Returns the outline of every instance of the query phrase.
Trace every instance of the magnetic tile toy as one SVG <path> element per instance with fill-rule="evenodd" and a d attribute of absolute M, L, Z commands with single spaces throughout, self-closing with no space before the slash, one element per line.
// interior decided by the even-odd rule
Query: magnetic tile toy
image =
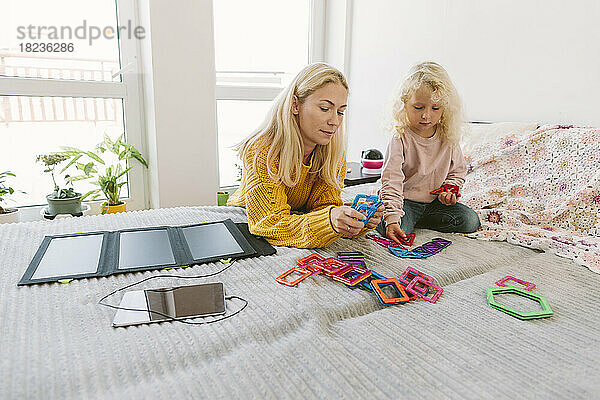
<path fill-rule="evenodd" d="M 437 253 L 449 246 L 452 242 L 448 240 L 441 238 L 435 238 L 430 241 L 423 244 L 415 248 L 411 251 L 426 253 L 432 255 Z"/>
<path fill-rule="evenodd" d="M 406 291 L 415 295 L 422 299 L 427 301 L 431 303 L 436 303 L 439 298 L 443 292 L 442 288 L 430 282 L 425 278 L 418 276 L 413 279 L 406 287 Z M 419 291 L 414 289 L 419 284 L 427 286 L 429 288 L 435 289 L 437 291 L 430 297 L 426 296 Z"/>
<path fill-rule="evenodd" d="M 337 258 L 341 260 L 362 260 L 366 257 L 363 253 L 356 251 L 352 252 L 338 252 L 337 254 Z"/>
<path fill-rule="evenodd" d="M 364 280 L 360 282 L 358 286 L 363 289 L 372 292 L 373 290 L 372 286 L 370 284 L 371 281 L 377 279 L 388 279 L 388 278 L 372 270 L 371 271 L 371 276 Z"/>
<path fill-rule="evenodd" d="M 307 270 L 311 272 L 311 275 L 317 275 L 322 273 L 323 271 L 320 267 L 319 265 L 320 261 L 318 260 L 313 260 L 306 264 L 301 265 L 300 267 Z"/>
<path fill-rule="evenodd" d="M 398 279 L 398 281 L 406 285 L 410 284 L 413 279 L 417 277 L 421 277 L 425 279 L 427 282 L 432 283 L 434 282 L 434 278 L 416 269 L 411 267 L 407 267 L 403 273 L 402 273 Z"/>
<path fill-rule="evenodd" d="M 367 269 L 355 266 L 350 266 L 332 275 L 332 278 L 337 281 L 344 283 L 348 286 L 352 286 L 356 285 L 371 275 L 371 271 Z"/>
<path fill-rule="evenodd" d="M 374 290 L 382 305 L 393 305 L 408 302 L 410 299 L 408 295 L 403 286 L 399 284 L 398 280 L 394 278 L 390 278 L 386 279 L 376 279 L 371 281 L 370 283 Z M 397 297 L 390 298 L 383 292 L 382 288 L 386 286 L 392 286 L 396 291 L 398 295 Z"/>
<path fill-rule="evenodd" d="M 378 273 L 374 271 L 371 271 L 372 275 L 368 278 L 361 282 L 358 286 L 362 289 L 367 291 L 372 292 L 374 291 L 370 283 L 372 280 L 379 279 L 388 279 L 387 277 L 383 276 Z M 412 301 L 418 299 L 418 296 L 412 294 L 407 292 L 407 294 L 409 297 L 409 301 Z M 406 285 L 399 281 L 399 284 L 405 289 L 406 289 Z M 423 293 L 427 295 L 427 292 Z M 428 287 L 427 290 L 428 292 Z"/>
<path fill-rule="evenodd" d="M 365 223 L 372 217 L 382 203 L 376 195 L 370 195 L 360 194 L 356 195 L 352 205 L 352 208 L 360 212 L 367 212 L 366 218 L 363 223 Z"/>
<path fill-rule="evenodd" d="M 359 275 L 361 275 L 357 272 L 348 270 L 346 274 L 345 272 L 345 277 L 349 278 L 350 279 L 356 278 Z M 354 285 L 348 286 L 349 289 L 364 289 L 361 285 L 362 283 L 366 281 L 366 279 L 364 279 Z"/>
<path fill-rule="evenodd" d="M 409 296 L 409 301 L 413 301 L 418 299 L 419 297 L 416 295 L 407 291 L 407 295 Z M 429 287 L 425 287 L 425 291 L 421 293 L 424 295 L 427 295 L 429 291 Z M 401 282 L 399 282 L 401 286 L 403 286 L 406 292 L 406 285 Z"/>
<path fill-rule="evenodd" d="M 536 286 L 534 283 L 521 280 L 516 278 L 512 276 L 506 276 L 498 281 L 494 284 L 504 287 L 513 286 L 504 284 L 508 281 L 512 281 L 516 282 L 525 286 L 525 287 L 521 288 L 528 291 L 532 291 Z"/>
<path fill-rule="evenodd" d="M 391 253 L 398 257 L 405 258 L 410 258 L 417 259 L 426 258 L 432 255 L 433 254 L 421 252 L 417 252 L 398 247 L 389 246 L 388 248 Z"/>
<path fill-rule="evenodd" d="M 414 233 L 412 234 L 408 234 L 407 233 L 406 238 L 399 238 L 399 239 L 402 245 L 403 244 L 408 246 L 412 246 L 413 243 L 415 238 L 415 234 Z"/>
<path fill-rule="evenodd" d="M 300 266 L 307 264 L 313 261 L 321 261 L 325 259 L 326 258 L 317 253 L 313 253 L 309 255 L 302 258 L 297 261 L 297 265 Z"/>
<path fill-rule="evenodd" d="M 367 267 L 366 263 L 362 260 L 351 260 L 345 259 L 347 260 L 342 260 L 346 263 L 352 265 L 358 266 L 362 268 L 367 268 Z"/>
<path fill-rule="evenodd" d="M 378 236 L 374 234 L 367 234 L 365 237 L 374 241 L 381 246 L 386 248 L 390 246 L 401 247 L 399 244 L 391 240 Z"/>
<path fill-rule="evenodd" d="M 352 208 L 356 209 L 356 206 L 359 204 L 373 205 L 379 202 L 379 200 L 378 196 L 374 195 L 357 194 L 354 199 L 352 206 Z"/>
<path fill-rule="evenodd" d="M 320 261 L 318 265 L 322 270 L 325 275 L 330 276 L 334 275 L 339 271 L 350 266 L 350 265 L 342 261 L 335 258 L 327 258 L 326 260 Z"/>
<path fill-rule="evenodd" d="M 547 300 L 544 296 L 516 287 L 497 287 L 486 289 L 486 297 L 489 305 L 494 308 L 517 318 L 524 320 L 549 317 L 553 316 L 553 312 Z M 539 302 L 542 308 L 542 311 L 522 312 L 501 304 L 496 301 L 494 297 L 495 294 L 515 294 Z"/>
<path fill-rule="evenodd" d="M 412 292 L 413 291 L 421 294 L 425 297 L 428 293 L 430 288 L 426 285 L 419 281 L 412 287 L 412 289 L 411 293 L 416 299 L 417 295 L 412 293 Z M 405 284 L 401 283 L 405 288 L 408 287 L 408 284 Z M 411 281 L 415 278 L 412 278 L 411 280 Z"/>
<path fill-rule="evenodd" d="M 454 194 L 458 197 L 462 197 L 459 191 L 459 187 L 457 185 L 445 184 L 439 188 L 435 190 L 430 192 L 430 194 L 435 195 L 441 194 L 443 192 L 450 192 Z"/>
<path fill-rule="evenodd" d="M 366 237 L 385 247 L 391 246 L 398 247 L 403 247 L 396 242 L 380 236 L 373 234 L 368 234 L 364 237 Z M 412 246 L 415 238 L 415 234 L 406 235 L 406 238 L 399 238 L 402 245 Z"/>
<path fill-rule="evenodd" d="M 364 223 L 368 222 L 373 215 L 374 215 L 377 210 L 377 209 L 381 203 L 377 203 L 376 205 L 370 206 L 363 204 L 359 204 L 356 208 L 357 211 L 362 212 L 366 212 L 366 218 L 364 221 Z"/>
<path fill-rule="evenodd" d="M 313 274 L 309 271 L 300 267 L 294 267 L 289 270 L 283 273 L 283 274 L 276 278 L 276 281 L 280 283 L 291 287 L 295 286 L 300 282 Z M 295 272 L 302 274 L 300 277 L 293 281 L 288 281 L 284 278 Z"/>

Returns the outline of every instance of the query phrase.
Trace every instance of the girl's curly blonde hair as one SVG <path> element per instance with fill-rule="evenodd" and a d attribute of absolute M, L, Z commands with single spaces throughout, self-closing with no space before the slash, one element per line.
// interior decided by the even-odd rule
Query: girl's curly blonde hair
<path fill-rule="evenodd" d="M 394 135 L 402 135 L 409 123 L 405 107 L 412 96 L 423 84 L 432 90 L 432 100 L 440 104 L 443 108 L 443 112 L 437 127 L 437 132 L 441 138 L 455 144 L 459 142 L 463 127 L 463 112 L 461 100 L 455 87 L 445 69 L 437 63 L 429 61 L 420 63 L 411 68 L 408 75 L 396 91 L 392 105 L 392 118 L 390 130 Z"/>

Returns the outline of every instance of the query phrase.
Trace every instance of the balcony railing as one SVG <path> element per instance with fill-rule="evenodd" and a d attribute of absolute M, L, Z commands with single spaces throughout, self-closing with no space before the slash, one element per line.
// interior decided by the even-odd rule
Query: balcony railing
<path fill-rule="evenodd" d="M 7 125 L 11 123 L 34 122 L 93 122 L 114 121 L 118 120 L 117 110 L 122 109 L 117 103 L 121 99 L 89 98 L 80 99 L 74 98 L 54 97 L 46 98 L 14 96 L 2 96 L 0 100 L 0 121 Z M 119 64 L 116 60 L 71 58 L 67 57 L 40 57 L 28 54 L 18 55 L 6 53 L 0 53 L 0 76 L 70 80 L 105 81 L 113 81 L 113 76 L 119 68 Z"/>

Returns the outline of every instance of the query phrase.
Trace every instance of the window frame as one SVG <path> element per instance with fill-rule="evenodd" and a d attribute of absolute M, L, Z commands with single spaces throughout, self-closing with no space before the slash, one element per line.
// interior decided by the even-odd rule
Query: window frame
<path fill-rule="evenodd" d="M 219 100 L 256 101 L 272 101 L 280 94 L 283 88 L 261 84 L 259 80 L 250 79 L 246 81 L 241 81 L 237 84 L 219 82 L 218 75 L 216 79 L 215 98 L 215 106 Z M 325 45 L 325 27 L 326 7 L 325 0 L 310 0 L 308 57 L 309 63 L 324 61 Z M 220 180 L 220 172 L 219 174 L 219 190 L 224 191 L 236 189 L 239 185 L 222 186 Z M 278 71 L 264 71 L 267 73 L 275 73 Z M 217 119 L 217 138 L 219 134 Z M 216 71 L 217 76 L 220 71 Z"/>
<path fill-rule="evenodd" d="M 0 76 L 0 96 L 55 97 L 94 98 L 106 98 L 122 100 L 124 128 L 127 142 L 135 146 L 142 154 L 147 155 L 147 151 L 143 104 L 141 52 L 140 40 L 133 37 L 129 39 L 125 37 L 119 37 L 119 51 L 121 80 L 112 82 L 102 81 L 65 80 L 45 78 L 18 77 Z M 148 174 L 144 167 L 136 163 L 132 163 L 132 168 L 128 174 L 128 182 L 129 196 L 123 199 L 127 201 L 129 211 L 149 208 Z M 116 25 L 120 25 L 120 21 L 132 21 L 133 26 L 138 26 L 140 22 L 138 0 L 115 0 L 117 13 L 116 18 Z M 31 221 L 41 219 L 40 212 L 44 206 L 20 206 L 22 221 Z M 104 200 L 86 202 L 91 205 L 92 212 L 99 210 L 101 204 Z"/>

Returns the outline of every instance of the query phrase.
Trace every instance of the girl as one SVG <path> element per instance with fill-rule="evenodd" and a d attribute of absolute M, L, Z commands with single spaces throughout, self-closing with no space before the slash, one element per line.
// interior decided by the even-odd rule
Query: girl
<path fill-rule="evenodd" d="M 380 221 L 383 213 L 383 206 L 365 225 L 364 214 L 344 205 L 341 199 L 341 190 L 346 172 L 346 163 L 344 153 L 345 140 L 342 128 L 342 122 L 348 94 L 348 86 L 342 73 L 329 65 L 318 63 L 305 67 L 275 101 L 270 113 L 261 127 L 238 146 L 239 155 L 243 162 L 241 185 L 228 201 L 228 205 L 246 207 L 250 232 L 266 238 L 271 244 L 305 248 L 326 246 L 341 236 L 353 237 L 375 228 Z"/>
<path fill-rule="evenodd" d="M 457 196 L 449 190 L 436 195 L 429 194 L 445 184 L 462 186 L 466 172 L 466 165 L 459 144 L 462 120 L 462 112 L 459 96 L 446 71 L 436 62 L 424 62 L 413 67 L 401 86 L 393 105 L 393 137 L 388 146 L 381 179 L 380 197 L 385 207 L 384 219 L 377 229 L 379 233 L 398 243 L 417 227 L 449 232 L 471 233 L 479 228 L 480 222 L 476 213 L 468 207 L 457 202 Z"/>

